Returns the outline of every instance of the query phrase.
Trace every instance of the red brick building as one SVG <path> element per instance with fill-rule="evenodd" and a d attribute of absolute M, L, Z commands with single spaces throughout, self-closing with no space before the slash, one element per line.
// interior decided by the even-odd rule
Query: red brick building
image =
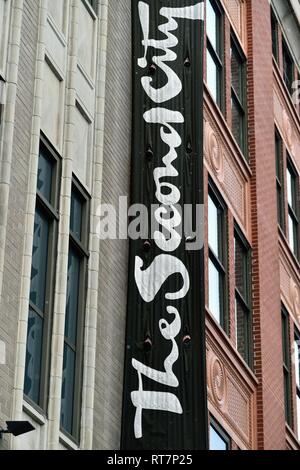
<path fill-rule="evenodd" d="M 300 165 L 300 107 L 299 103 L 300 45 L 300 2 L 275 0 L 270 3 L 266 0 L 232 1 L 206 0 L 205 146 L 205 180 L 208 188 L 207 213 L 208 230 L 206 242 L 207 316 L 207 371 L 211 448 L 254 449 L 300 449 L 300 385 L 299 381 L 300 297 L 299 183 Z"/>

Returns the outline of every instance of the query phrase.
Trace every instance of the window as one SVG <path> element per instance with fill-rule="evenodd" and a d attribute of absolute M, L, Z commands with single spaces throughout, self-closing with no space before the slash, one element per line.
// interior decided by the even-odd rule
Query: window
<path fill-rule="evenodd" d="M 271 8 L 271 19 L 272 39 L 272 51 L 273 55 L 276 60 L 277 63 L 278 61 L 278 25 L 277 20 L 275 16 L 275 14 Z"/>
<path fill-rule="evenodd" d="M 283 176 L 283 158 L 282 151 L 283 149 L 282 140 L 276 128 L 275 133 L 275 154 L 276 160 L 276 176 L 277 198 L 277 203 L 278 223 L 282 230 L 285 231 L 285 212 L 284 199 Z"/>
<path fill-rule="evenodd" d="M 97 6 L 98 0 L 87 0 L 88 2 L 91 6 L 96 13 L 97 11 Z"/>
<path fill-rule="evenodd" d="M 293 165 L 289 156 L 288 155 L 287 162 L 287 189 L 288 211 L 288 222 L 289 242 L 291 249 L 296 257 L 300 256 L 299 255 L 299 222 L 298 209 L 299 205 L 298 198 L 298 181 L 297 173 Z"/>
<path fill-rule="evenodd" d="M 296 401 L 297 421 L 297 434 L 299 442 L 300 440 L 300 334 L 297 330 L 295 333 L 294 347 L 295 361 L 295 370 L 296 392 Z"/>
<path fill-rule="evenodd" d="M 230 439 L 229 437 L 221 427 L 222 426 L 218 425 L 215 421 L 211 419 L 210 425 L 209 442 L 209 450 L 219 451 L 223 451 L 230 450 Z"/>
<path fill-rule="evenodd" d="M 207 46 L 207 85 L 215 101 L 221 109 L 223 106 L 222 100 L 223 98 L 223 24 L 223 16 L 221 8 L 217 1 L 206 0 L 206 24 Z"/>
<path fill-rule="evenodd" d="M 42 409 L 46 410 L 46 403 L 48 380 L 50 333 L 50 324 L 53 304 L 54 264 L 57 233 L 58 211 L 58 160 L 54 153 L 45 140 L 41 139 L 40 151 L 38 165 L 37 191 L 33 240 L 32 261 L 28 323 L 24 388 L 24 392 L 27 398 Z"/>
<path fill-rule="evenodd" d="M 288 314 L 284 308 L 282 311 L 282 337 L 283 359 L 283 366 L 284 388 L 285 413 L 286 422 L 292 427 L 292 423 L 291 402 L 292 404 L 291 395 L 291 371 L 290 350 L 289 327 L 289 319 Z"/>
<path fill-rule="evenodd" d="M 283 40 L 282 46 L 283 54 L 283 77 L 287 87 L 290 93 L 292 94 L 293 90 L 292 86 L 294 81 L 294 63 L 288 47 L 284 39 Z"/>
<path fill-rule="evenodd" d="M 236 226 L 234 243 L 235 247 L 235 315 L 236 337 L 236 345 L 237 349 L 245 361 L 250 365 L 251 357 L 251 276 L 251 254 L 249 246 L 238 228 Z"/>
<path fill-rule="evenodd" d="M 223 203 L 214 190 L 210 187 L 208 201 L 208 232 L 209 254 L 209 309 L 216 320 L 226 331 L 227 329 L 227 312 L 226 285 L 227 281 L 226 262 L 226 248 L 227 244 L 226 239 L 226 210 Z"/>
<path fill-rule="evenodd" d="M 246 125 L 246 62 L 237 42 L 232 36 L 231 43 L 231 95 L 232 117 L 232 132 L 242 152 L 246 155 L 246 140 L 247 142 L 246 133 L 247 128 Z"/>
<path fill-rule="evenodd" d="M 80 421 L 81 399 L 82 375 L 83 345 L 83 339 L 85 306 L 86 276 L 88 256 L 89 256 L 87 249 L 88 243 L 88 212 L 89 204 L 88 197 L 77 181 L 74 179 L 72 187 L 70 223 L 70 234 L 68 268 L 67 297 L 65 327 L 63 369 L 61 404 L 61 429 L 78 441 L 79 437 Z"/>

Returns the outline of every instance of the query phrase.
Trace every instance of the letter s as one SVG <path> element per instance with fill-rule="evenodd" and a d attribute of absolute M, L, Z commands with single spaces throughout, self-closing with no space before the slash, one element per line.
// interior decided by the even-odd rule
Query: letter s
<path fill-rule="evenodd" d="M 135 259 L 135 280 L 140 294 L 145 302 L 152 302 L 164 283 L 171 275 L 176 273 L 181 274 L 183 281 L 183 287 L 178 291 L 174 293 L 166 293 L 164 298 L 171 300 L 183 299 L 189 290 L 190 285 L 190 281 L 188 272 L 182 261 L 175 257 L 170 255 L 163 254 L 156 257 L 148 268 L 142 271 L 143 261 L 138 255 Z"/>

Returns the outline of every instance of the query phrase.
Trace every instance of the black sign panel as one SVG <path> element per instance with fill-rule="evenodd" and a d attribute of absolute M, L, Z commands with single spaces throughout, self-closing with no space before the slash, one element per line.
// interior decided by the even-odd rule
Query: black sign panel
<path fill-rule="evenodd" d="M 207 448 L 207 409 L 206 396 L 203 250 L 196 221 L 203 197 L 203 2 L 195 0 L 132 0 L 133 36 L 133 107 L 131 204 L 142 204 L 139 224 L 131 218 L 132 225 L 140 230 L 142 237 L 130 241 L 127 320 L 122 432 L 122 449 L 193 450 Z"/>

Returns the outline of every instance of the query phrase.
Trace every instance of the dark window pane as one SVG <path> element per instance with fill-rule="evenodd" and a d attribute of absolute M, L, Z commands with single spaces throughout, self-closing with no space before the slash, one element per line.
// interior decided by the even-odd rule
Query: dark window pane
<path fill-rule="evenodd" d="M 292 92 L 292 86 L 294 79 L 294 64 L 288 48 L 288 47 L 284 41 L 283 42 L 283 74 L 284 80 L 290 93 Z"/>
<path fill-rule="evenodd" d="M 220 451 L 224 451 L 228 449 L 228 444 L 214 428 L 213 426 L 210 426 L 210 447 L 209 445 L 210 450 Z"/>
<path fill-rule="evenodd" d="M 244 114 L 235 98 L 233 96 L 232 101 L 232 131 L 235 138 L 237 142 L 241 149 L 243 149 L 244 135 Z"/>
<path fill-rule="evenodd" d="M 72 192 L 71 203 L 71 207 L 70 226 L 71 230 L 76 237 L 80 240 L 81 240 L 82 234 L 82 219 L 83 205 L 84 201 L 83 201 L 81 196 L 80 195 L 77 191 L 73 190 Z"/>
<path fill-rule="evenodd" d="M 30 294 L 30 300 L 42 311 L 44 311 L 45 307 L 46 284 L 47 270 L 48 241 L 49 239 L 49 222 L 45 217 L 41 211 L 37 208 L 36 210 L 34 228 L 33 248 L 32 257 L 31 283 Z"/>
<path fill-rule="evenodd" d="M 278 62 L 278 35 L 277 22 L 273 12 L 271 14 L 271 18 L 272 36 L 272 52 L 274 57 Z"/>
<path fill-rule="evenodd" d="M 69 346 L 65 344 L 64 349 L 63 369 L 62 384 L 61 409 L 61 427 L 71 435 L 73 431 L 73 416 L 74 396 L 75 374 L 75 353 Z"/>
<path fill-rule="evenodd" d="M 218 52 L 218 17 L 212 5 L 210 0 L 208 0 L 206 6 L 206 31 L 212 47 L 213 47 L 216 52 Z"/>
<path fill-rule="evenodd" d="M 249 362 L 249 315 L 247 310 L 239 300 L 236 300 L 236 331 L 237 349 L 238 351 L 246 362 Z"/>
<path fill-rule="evenodd" d="M 43 321 L 31 308 L 29 311 L 26 356 L 25 378 L 24 385 L 24 393 L 36 403 L 39 403 L 40 396 L 40 387 L 41 365 L 42 348 L 43 326 Z"/>
<path fill-rule="evenodd" d="M 235 237 L 235 275 L 236 287 L 243 298 L 247 303 L 249 298 L 249 290 L 248 281 L 249 277 L 248 268 L 248 251 L 245 247 L 243 243 L 238 239 L 240 238 Z"/>
<path fill-rule="evenodd" d="M 52 181 L 53 173 L 53 167 L 52 163 L 47 156 L 43 150 L 40 151 L 38 166 L 38 173 L 37 188 L 40 192 L 45 198 L 49 202 L 51 202 Z"/>
<path fill-rule="evenodd" d="M 66 315 L 65 332 L 65 336 L 75 347 L 76 341 L 77 322 L 78 306 L 79 280 L 80 272 L 80 264 L 81 260 L 73 249 L 70 249 L 68 267 L 67 299 Z"/>
<path fill-rule="evenodd" d="M 243 63 L 235 47 L 233 45 L 231 52 L 231 74 L 232 86 L 241 103 L 243 103 Z"/>

